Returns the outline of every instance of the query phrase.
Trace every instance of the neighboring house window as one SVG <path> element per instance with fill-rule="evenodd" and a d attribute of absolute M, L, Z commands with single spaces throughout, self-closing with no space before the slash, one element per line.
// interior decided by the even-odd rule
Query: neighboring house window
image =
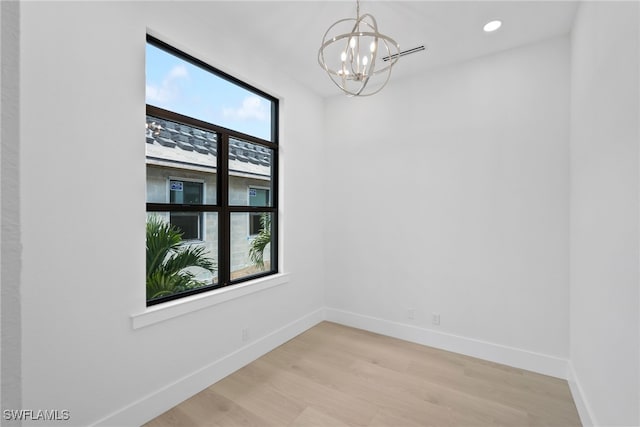
<path fill-rule="evenodd" d="M 278 175 L 278 99 L 216 69 L 152 37 L 147 35 L 146 110 L 147 274 L 147 306 L 277 273 Z"/>
<path fill-rule="evenodd" d="M 203 195 L 203 182 L 194 182 L 179 180 L 170 180 L 170 203 L 184 205 L 203 204 L 204 200 Z M 170 223 L 183 233 L 182 240 L 191 240 L 193 239 L 202 240 L 203 236 L 202 229 L 202 214 L 198 212 L 170 212 Z"/>
<path fill-rule="evenodd" d="M 269 206 L 270 192 L 268 188 L 261 188 L 249 187 L 249 206 L 260 207 Z M 252 236 L 256 235 L 260 232 L 262 228 L 260 219 L 262 214 L 258 213 L 250 213 L 249 218 L 249 234 Z"/>

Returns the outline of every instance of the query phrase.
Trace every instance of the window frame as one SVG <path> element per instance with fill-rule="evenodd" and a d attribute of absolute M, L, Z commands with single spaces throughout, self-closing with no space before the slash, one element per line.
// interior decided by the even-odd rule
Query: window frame
<path fill-rule="evenodd" d="M 146 115 L 216 133 L 217 137 L 216 176 L 216 202 L 212 204 L 206 202 L 206 190 L 203 182 L 203 204 L 194 205 L 165 203 L 146 203 L 146 212 L 197 212 L 201 214 L 214 211 L 218 216 L 218 234 L 217 283 L 181 293 L 146 301 L 147 307 L 201 293 L 246 282 L 279 273 L 278 227 L 279 151 L 279 99 L 240 80 L 148 34 L 145 41 L 164 51 L 245 89 L 271 102 L 271 140 L 266 140 L 172 111 L 146 104 Z M 231 138 L 239 139 L 250 143 L 259 145 L 272 150 L 271 163 L 271 206 L 259 207 L 246 206 L 238 205 L 230 205 L 229 168 L 229 142 Z M 231 280 L 231 217 L 233 213 L 261 213 L 268 212 L 272 214 L 271 235 L 271 261 L 269 270 L 237 278 Z M 180 179 L 184 181 L 195 181 L 191 179 Z"/>

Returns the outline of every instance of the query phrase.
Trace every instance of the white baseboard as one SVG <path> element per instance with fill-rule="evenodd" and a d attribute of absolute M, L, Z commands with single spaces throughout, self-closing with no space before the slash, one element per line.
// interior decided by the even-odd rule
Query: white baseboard
<path fill-rule="evenodd" d="M 598 425 L 585 395 L 582 387 L 574 369 L 573 364 L 569 360 L 568 367 L 568 381 L 574 402 L 575 402 L 581 422 L 584 427 L 590 427 Z"/>
<path fill-rule="evenodd" d="M 325 320 L 412 342 L 486 360 L 567 380 L 568 368 L 568 360 L 561 358 L 470 338 L 440 332 L 428 329 L 335 309 L 327 308 L 325 312 Z"/>
<path fill-rule="evenodd" d="M 92 424 L 94 426 L 141 425 L 160 414 L 234 372 L 282 344 L 324 320 L 324 309 L 319 309 L 300 318 L 216 361 L 123 408 Z"/>
<path fill-rule="evenodd" d="M 141 425 L 170 408 L 185 400 L 289 340 L 325 320 L 433 347 L 564 379 L 570 378 L 571 389 L 584 425 L 594 425 L 589 410 L 573 371 L 569 372 L 570 364 L 565 359 L 441 332 L 331 308 L 321 308 L 300 318 L 249 344 L 223 357 L 99 420 L 91 425 L 102 427 L 118 425 Z"/>

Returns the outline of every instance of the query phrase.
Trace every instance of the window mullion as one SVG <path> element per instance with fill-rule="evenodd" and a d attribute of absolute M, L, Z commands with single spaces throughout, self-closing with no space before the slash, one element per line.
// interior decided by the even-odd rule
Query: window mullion
<path fill-rule="evenodd" d="M 168 212 L 172 211 L 195 212 L 219 212 L 220 208 L 216 205 L 202 204 L 182 204 L 160 203 L 146 203 L 146 210 L 149 212 Z"/>
<path fill-rule="evenodd" d="M 219 281 L 224 287 L 230 282 L 230 242 L 231 238 L 230 233 L 229 188 L 229 177 L 228 170 L 229 164 L 228 160 L 229 146 L 229 135 L 225 134 L 218 134 L 218 139 L 220 142 L 218 149 L 217 164 L 217 168 L 219 172 L 217 179 L 218 187 L 218 202 L 220 206 L 220 216 L 218 220 L 219 233 L 218 246 L 218 267 Z"/>

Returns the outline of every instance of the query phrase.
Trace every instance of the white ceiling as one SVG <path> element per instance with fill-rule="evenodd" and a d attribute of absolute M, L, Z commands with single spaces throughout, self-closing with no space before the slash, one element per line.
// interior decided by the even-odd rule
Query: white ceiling
<path fill-rule="evenodd" d="M 571 29 L 577 7 L 577 1 L 392 1 L 361 0 L 361 13 L 373 13 L 378 23 L 379 31 L 394 38 L 403 51 L 424 44 L 428 50 L 400 58 L 393 70 L 391 79 L 398 79 L 432 68 L 466 60 L 568 33 Z M 338 19 L 355 17 L 356 1 L 329 1 L 307 0 L 303 1 L 250 1 L 216 2 L 216 14 L 237 23 L 244 23 L 240 27 L 243 40 L 252 44 L 254 53 L 261 46 L 269 55 L 267 60 L 282 68 L 294 78 L 322 96 L 333 96 L 338 90 L 317 63 L 317 53 L 326 29 Z M 495 33 L 483 33 L 482 26 L 491 19 L 503 20 L 503 27 Z"/>

